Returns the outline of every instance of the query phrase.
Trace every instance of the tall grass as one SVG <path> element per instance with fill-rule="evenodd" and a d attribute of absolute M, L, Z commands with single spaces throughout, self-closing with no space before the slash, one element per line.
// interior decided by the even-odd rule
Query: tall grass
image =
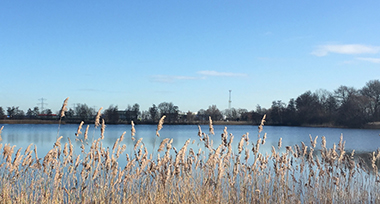
<path fill-rule="evenodd" d="M 193 132 L 198 135 L 199 143 L 198 149 L 189 148 L 189 144 L 196 141 L 187 140 L 181 148 L 172 146 L 174 138 L 164 138 L 157 149 L 148 150 L 141 138 L 135 141 L 134 137 L 136 131 L 132 122 L 131 137 L 135 147 L 129 150 L 130 154 L 125 153 L 128 147 L 123 143 L 125 132 L 117 139 L 112 147 L 104 147 L 102 142 L 104 138 L 104 121 L 102 121 L 101 136 L 90 141 L 87 140 L 88 124 L 84 137 L 80 137 L 83 123 L 80 124 L 76 133 L 76 139 L 81 145 L 81 152 L 75 152 L 69 137 L 67 143 L 61 144 L 62 136 L 58 137 L 51 150 L 43 157 L 38 157 L 36 146 L 29 145 L 24 152 L 9 144 L 0 144 L 0 149 L 4 149 L 0 158 L 0 203 L 361 203 L 380 203 L 379 175 L 376 163 L 380 156 L 380 152 L 372 152 L 370 166 L 362 159 L 354 159 L 354 152 L 345 153 L 343 136 L 338 144 L 330 148 L 326 148 L 326 141 L 323 136 L 319 149 L 317 139 L 310 137 L 310 145 L 304 144 L 282 147 L 282 139 L 279 140 L 277 147 L 272 146 L 272 152 L 261 153 L 260 146 L 264 145 L 267 135 L 262 133 L 265 120 L 264 116 L 255 139 L 250 138 L 248 133 L 239 138 L 237 147 L 233 147 L 234 134 L 228 133 L 227 126 L 221 135 L 220 144 L 214 144 L 210 136 L 199 128 Z M 163 118 L 158 125 L 156 135 L 159 136 L 159 131 L 163 125 Z M 209 133 L 214 133 L 211 120 Z M 94 128 L 100 125 L 98 121 Z M 126 163 L 121 167 L 119 163 Z"/>

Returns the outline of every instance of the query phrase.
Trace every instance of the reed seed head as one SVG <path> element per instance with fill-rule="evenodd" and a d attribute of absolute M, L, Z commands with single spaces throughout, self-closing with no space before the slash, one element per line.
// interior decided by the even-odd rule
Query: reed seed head
<path fill-rule="evenodd" d="M 133 121 L 131 121 L 131 135 L 132 137 L 135 136 L 136 131 L 134 126 L 135 126 Z"/>
<path fill-rule="evenodd" d="M 100 125 L 100 121 L 101 111 L 103 108 L 102 106 L 98 111 L 96 116 L 95 119 L 95 128 L 99 126 Z"/>
<path fill-rule="evenodd" d="M 102 119 L 101 132 L 101 139 L 104 139 L 104 133 L 106 125 L 105 126 L 105 121 L 106 120 Z"/>
<path fill-rule="evenodd" d="M 60 112 L 60 116 L 61 118 L 65 116 L 65 112 L 67 111 L 67 106 L 69 97 L 68 97 L 65 99 Z"/>
<path fill-rule="evenodd" d="M 77 130 L 77 133 L 74 134 L 78 137 L 81 133 L 82 134 L 81 130 L 84 123 L 84 121 L 81 121 L 81 122 Z"/>
<path fill-rule="evenodd" d="M 210 134 L 214 135 L 215 134 L 214 131 L 212 120 L 210 115 L 209 117 L 209 130 Z"/>
<path fill-rule="evenodd" d="M 156 136 L 160 137 L 159 131 L 161 130 L 163 126 L 164 120 L 166 117 L 164 114 L 159 121 L 158 126 L 157 124 Z"/>

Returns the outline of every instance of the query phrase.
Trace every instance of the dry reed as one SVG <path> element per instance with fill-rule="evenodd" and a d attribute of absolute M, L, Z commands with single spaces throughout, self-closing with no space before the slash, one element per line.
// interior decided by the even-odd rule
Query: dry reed
<path fill-rule="evenodd" d="M 95 117 L 95 127 L 98 127 L 100 125 L 100 121 L 101 111 L 103 108 L 102 106 L 98 111 L 96 116 Z"/>
<path fill-rule="evenodd" d="M 198 136 L 206 148 L 202 150 L 197 143 L 191 143 L 191 139 L 186 140 L 183 146 L 177 149 L 173 145 L 178 138 L 164 138 L 157 149 L 149 150 L 141 138 L 128 147 L 124 139 L 125 131 L 118 137 L 112 147 L 103 147 L 105 120 L 102 121 L 100 138 L 93 140 L 88 146 L 83 140 L 77 141 L 81 148 L 81 153 L 77 154 L 69 137 L 61 150 L 62 136 L 57 138 L 51 150 L 42 158 L 38 158 L 36 146 L 29 145 L 22 155 L 20 147 L 14 154 L 15 147 L 8 144 L 0 144 L 3 151 L 0 160 L 0 203 L 362 203 L 380 203 L 380 180 L 378 172 L 378 162 L 380 151 L 372 152 L 368 161 L 354 157 L 354 152 L 346 154 L 342 135 L 337 149 L 335 143 L 331 149 L 326 146 L 326 138 L 322 136 L 321 149 L 317 152 L 317 138 L 310 137 L 310 147 L 304 144 L 282 147 L 282 138 L 278 140 L 277 148 L 271 146 L 272 154 L 268 154 L 263 147 L 267 136 L 260 137 L 265 120 L 264 116 L 259 127 L 257 141 L 251 142 L 248 133 L 244 134 L 239 141 L 233 142 L 234 137 L 225 127 L 221 135 L 220 143 L 214 149 L 213 142 L 198 126 Z M 157 137 L 162 128 L 164 117 L 162 117 L 156 128 Z M 210 134 L 215 132 L 210 118 Z M 82 122 L 77 131 L 77 136 L 81 134 Z M 134 125 L 132 121 L 131 136 L 134 137 Z M 131 154 L 122 153 L 130 148 Z M 87 126 L 85 134 L 86 139 L 89 126 Z M 95 128 L 101 124 L 97 121 Z M 156 153 L 158 157 L 152 157 Z"/>
<path fill-rule="evenodd" d="M 65 99 L 60 112 L 60 118 L 64 117 L 65 115 L 66 110 L 67 112 L 67 106 L 69 97 L 68 97 Z"/>
<path fill-rule="evenodd" d="M 214 135 L 214 133 L 215 135 L 213 126 L 211 116 L 209 116 L 209 130 L 210 134 Z"/>
<path fill-rule="evenodd" d="M 161 130 L 163 126 L 164 120 L 166 117 L 164 114 L 159 121 L 158 126 L 157 124 L 156 135 L 158 137 L 160 137 L 159 131 Z"/>

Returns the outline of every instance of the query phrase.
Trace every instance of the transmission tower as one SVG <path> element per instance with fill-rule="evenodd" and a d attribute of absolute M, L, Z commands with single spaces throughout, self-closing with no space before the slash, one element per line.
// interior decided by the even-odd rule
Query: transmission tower
<path fill-rule="evenodd" d="M 231 94 L 232 90 L 229 90 L 229 106 L 228 107 L 230 111 L 231 109 L 231 105 L 232 101 L 231 98 Z"/>
<path fill-rule="evenodd" d="M 39 103 L 37 104 L 41 106 L 41 108 L 40 112 L 42 113 L 44 109 L 44 105 L 48 105 L 48 104 L 43 102 L 48 99 L 43 98 L 37 99 L 42 102 Z"/>

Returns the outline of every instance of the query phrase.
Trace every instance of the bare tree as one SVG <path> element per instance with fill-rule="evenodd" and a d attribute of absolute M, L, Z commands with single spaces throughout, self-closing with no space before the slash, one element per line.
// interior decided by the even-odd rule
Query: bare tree
<path fill-rule="evenodd" d="M 160 110 L 161 118 L 164 114 L 166 117 L 166 119 L 164 119 L 170 123 L 175 122 L 178 120 L 178 116 L 179 110 L 178 106 L 175 106 L 172 102 L 168 103 L 169 102 L 163 102 L 158 105 L 159 112 Z"/>
<path fill-rule="evenodd" d="M 111 123 L 117 123 L 119 120 L 118 106 L 116 105 L 117 106 L 110 105 L 109 108 L 104 111 L 105 118 L 106 122 Z"/>
<path fill-rule="evenodd" d="M 152 122 L 157 122 L 159 117 L 159 112 L 157 107 L 154 103 L 152 106 L 152 107 L 149 108 L 149 112 L 150 118 Z"/>
<path fill-rule="evenodd" d="M 210 116 L 211 116 L 212 120 L 216 121 L 224 119 L 223 118 L 223 116 L 221 112 L 217 107 L 216 105 L 212 105 L 206 110 L 206 114 Z"/>
<path fill-rule="evenodd" d="M 362 88 L 361 93 L 369 99 L 369 105 L 370 111 L 372 115 L 372 120 L 375 121 L 379 121 L 380 119 L 380 81 L 378 80 L 372 80 L 368 82 L 367 82 L 365 86 Z"/>

